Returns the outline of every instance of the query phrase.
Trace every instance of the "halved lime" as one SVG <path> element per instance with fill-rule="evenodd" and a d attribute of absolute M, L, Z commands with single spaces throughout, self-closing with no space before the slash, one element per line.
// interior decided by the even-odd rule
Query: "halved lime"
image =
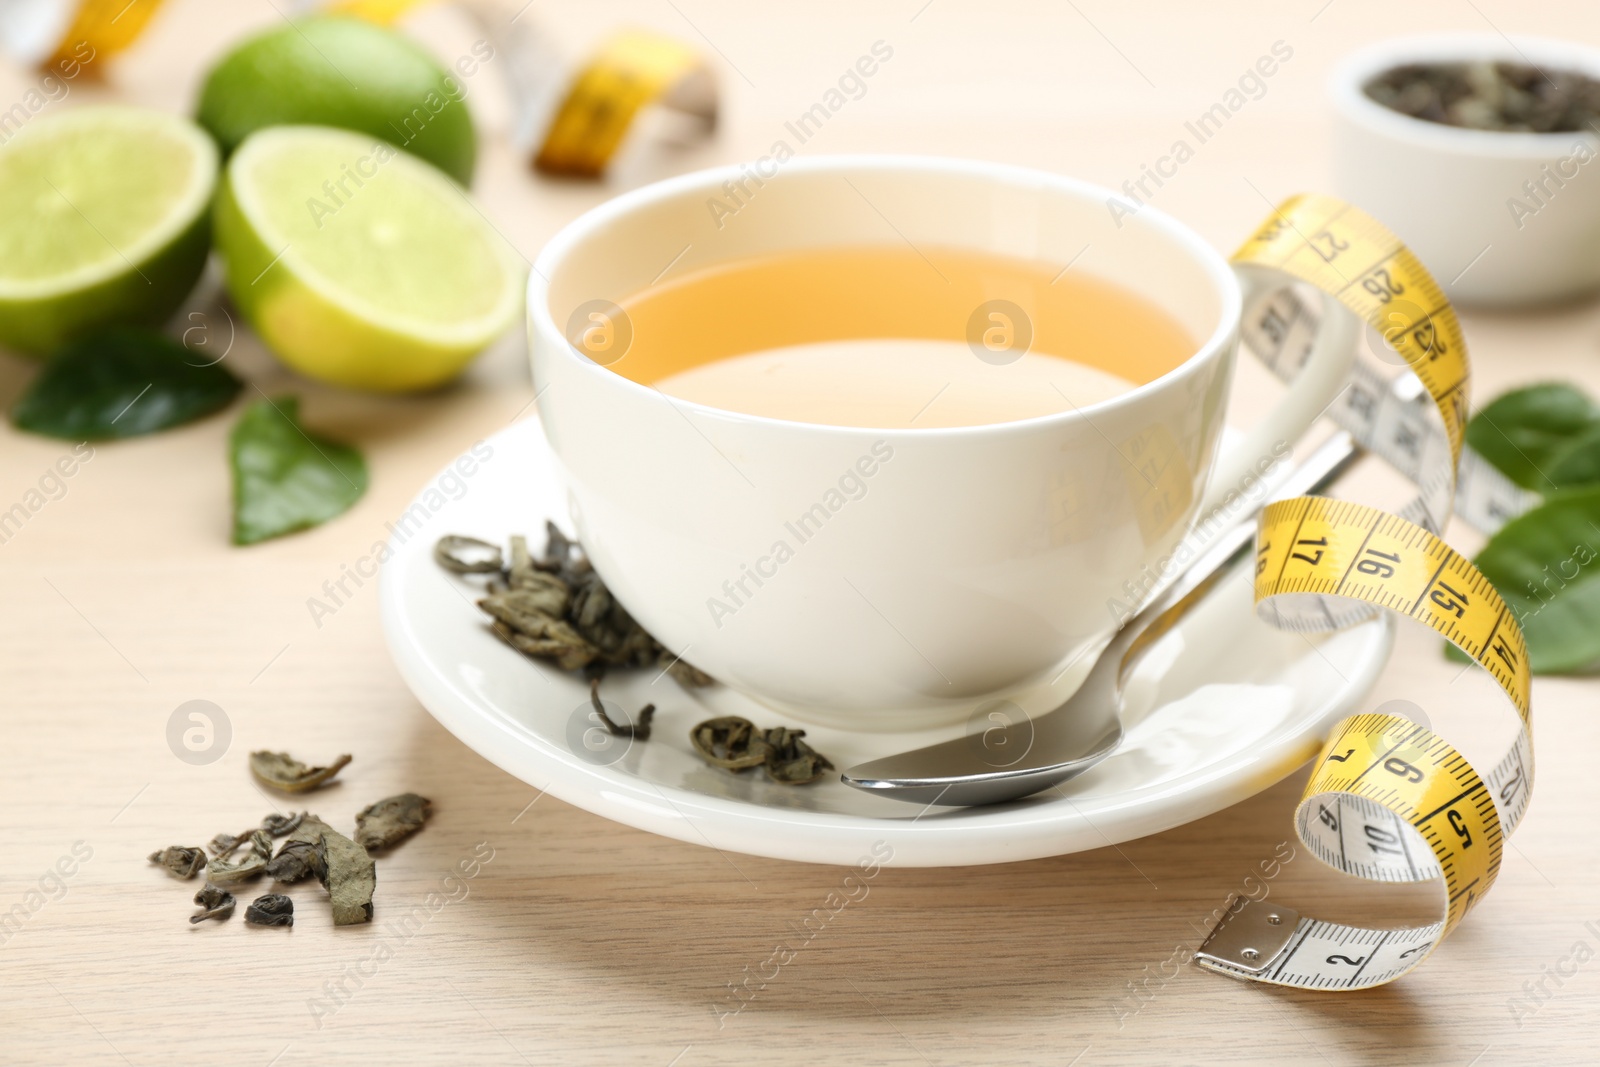
<path fill-rule="evenodd" d="M 96 106 L 33 120 L 0 147 L 0 292 L 0 344 L 46 356 L 70 340 L 112 325 L 158 325 L 174 312 L 192 288 L 204 266 L 209 246 L 209 208 L 217 177 L 218 155 L 213 141 L 193 123 L 173 115 L 125 106 Z"/>
<path fill-rule="evenodd" d="M 419 390 L 447 381 L 514 322 L 522 299 L 523 273 L 519 257 L 483 217 L 462 188 L 433 167 L 373 137 L 324 127 L 280 126 L 260 130 L 245 140 L 227 164 L 216 213 L 217 245 L 225 260 L 228 291 L 256 330 L 285 363 L 307 375 L 342 385 L 385 391 Z"/>

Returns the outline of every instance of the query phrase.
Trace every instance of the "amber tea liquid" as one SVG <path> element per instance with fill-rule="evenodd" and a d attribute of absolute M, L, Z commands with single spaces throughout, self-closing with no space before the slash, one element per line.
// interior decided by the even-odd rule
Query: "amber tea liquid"
<path fill-rule="evenodd" d="M 663 281 L 621 302 L 632 323 L 632 345 L 610 369 L 675 397 L 728 410 L 795 421 L 875 428 L 933 428 L 998 423 L 1058 413 L 1109 399 L 1167 373 L 1196 352 L 1196 342 L 1172 316 L 1139 294 L 1075 268 L 966 250 L 875 246 L 805 249 L 724 264 Z M 1021 321 L 1009 308 L 989 302 L 1005 301 L 1022 311 Z"/>

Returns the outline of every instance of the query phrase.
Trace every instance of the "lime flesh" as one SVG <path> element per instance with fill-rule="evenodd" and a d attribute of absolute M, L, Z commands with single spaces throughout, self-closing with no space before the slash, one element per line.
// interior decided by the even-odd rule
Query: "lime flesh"
<path fill-rule="evenodd" d="M 253 326 L 284 362 L 307 375 L 346 386 L 386 391 L 425 389 L 455 377 L 476 354 L 512 325 L 520 305 L 523 277 L 516 254 L 478 212 L 465 191 L 435 169 L 373 137 L 330 128 L 282 126 L 262 130 L 247 139 L 229 161 L 218 202 L 216 224 L 218 246 L 226 261 L 228 290 Z"/>
<path fill-rule="evenodd" d="M 0 343 L 30 354 L 47 355 L 77 337 L 114 325 L 156 325 L 168 318 L 188 295 L 204 266 L 209 244 L 209 207 L 217 176 L 217 150 L 205 133 L 182 118 L 131 107 L 91 107 L 35 121 L 0 146 L 0 218 Z"/>

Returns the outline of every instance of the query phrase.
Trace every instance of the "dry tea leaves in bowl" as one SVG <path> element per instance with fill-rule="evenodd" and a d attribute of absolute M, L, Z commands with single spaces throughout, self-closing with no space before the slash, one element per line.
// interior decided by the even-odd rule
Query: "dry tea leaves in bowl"
<path fill-rule="evenodd" d="M 1392 110 L 1426 121 L 1477 130 L 1542 133 L 1587 131 L 1600 116 L 1600 83 L 1580 73 L 1507 62 L 1407 64 L 1383 72 L 1363 87 L 1367 97 Z"/>
<path fill-rule="evenodd" d="M 309 767 L 286 753 L 262 750 L 251 753 L 249 761 L 252 774 L 263 784 L 284 792 L 305 792 L 316 788 L 333 778 L 344 766 L 351 762 L 352 756 L 345 754 L 340 756 L 328 766 Z"/>
<path fill-rule="evenodd" d="M 200 906 L 203 910 L 189 918 L 190 924 L 196 924 L 213 919 L 220 921 L 229 918 L 235 909 L 236 902 L 235 897 L 229 892 L 214 884 L 208 882 L 194 896 L 194 903 Z"/>
<path fill-rule="evenodd" d="M 259 897 L 248 906 L 245 913 L 245 922 L 254 925 L 292 927 L 294 923 L 294 908 L 292 899 L 282 894 L 266 894 Z"/>
<path fill-rule="evenodd" d="M 420 829 L 431 813 L 431 801 L 414 793 L 405 793 L 380 800 L 362 810 L 356 817 L 357 828 L 356 841 L 368 851 L 380 850 L 396 843 Z"/>
<path fill-rule="evenodd" d="M 174 878 L 185 880 L 192 878 L 207 865 L 205 849 L 180 846 L 170 846 L 152 853 L 148 858 L 151 863 L 162 867 Z"/>

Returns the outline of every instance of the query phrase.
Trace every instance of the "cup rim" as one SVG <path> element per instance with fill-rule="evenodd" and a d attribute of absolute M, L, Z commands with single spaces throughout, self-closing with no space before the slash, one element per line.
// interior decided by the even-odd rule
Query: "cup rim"
<path fill-rule="evenodd" d="M 1221 306 L 1214 331 L 1170 371 L 1114 397 L 1060 412 L 1018 420 L 949 427 L 871 427 L 808 422 L 747 413 L 674 397 L 668 401 L 679 410 L 742 424 L 851 436 L 865 433 L 902 439 L 948 436 L 999 436 L 1031 432 L 1053 425 L 1063 425 L 1136 405 L 1151 395 L 1195 373 L 1229 350 L 1243 316 L 1241 281 L 1224 257 L 1187 225 L 1150 205 L 1143 205 L 1130 224 L 1151 226 L 1184 250 L 1212 282 Z M 600 376 L 637 397 L 667 396 L 654 387 L 641 384 L 587 358 L 570 345 L 548 306 L 549 280 L 575 246 L 602 228 L 639 209 L 697 188 L 718 191 L 724 181 L 741 176 L 748 164 L 733 163 L 663 179 L 629 191 L 594 206 L 563 226 L 541 249 L 529 274 L 526 293 L 528 322 L 533 331 L 558 340 L 552 347 L 580 373 Z M 788 161 L 778 175 L 858 170 L 962 173 L 1031 188 L 1039 187 L 1103 203 L 1118 197 L 1112 190 L 1082 180 L 1029 167 L 950 157 L 886 153 L 827 154 Z"/>
<path fill-rule="evenodd" d="M 1483 59 L 1559 67 L 1600 80 L 1600 50 L 1575 41 L 1524 35 L 1508 37 L 1492 33 L 1460 31 L 1410 35 L 1379 40 L 1349 54 L 1336 65 L 1328 80 L 1328 92 L 1337 109 L 1350 121 L 1400 140 L 1470 156 L 1518 159 L 1546 159 L 1569 152 L 1577 139 L 1600 143 L 1594 131 L 1541 132 L 1477 130 L 1427 121 L 1392 110 L 1367 96 L 1363 90 L 1367 81 L 1389 69 L 1406 64 Z"/>

